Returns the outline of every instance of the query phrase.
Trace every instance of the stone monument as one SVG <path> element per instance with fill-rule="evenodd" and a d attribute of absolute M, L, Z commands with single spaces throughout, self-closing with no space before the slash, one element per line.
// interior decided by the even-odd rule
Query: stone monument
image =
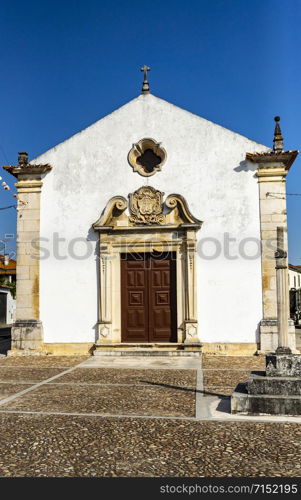
<path fill-rule="evenodd" d="M 248 381 L 244 384 L 239 384 L 231 397 L 231 413 L 236 414 L 259 415 L 263 414 L 274 415 L 301 415 L 301 355 L 292 352 L 288 345 L 289 305 L 288 274 L 287 253 L 284 249 L 284 231 L 283 227 L 277 227 L 277 250 L 275 254 L 276 266 L 277 300 L 278 334 L 278 347 L 275 352 L 266 355 L 266 372 L 252 372 Z"/>

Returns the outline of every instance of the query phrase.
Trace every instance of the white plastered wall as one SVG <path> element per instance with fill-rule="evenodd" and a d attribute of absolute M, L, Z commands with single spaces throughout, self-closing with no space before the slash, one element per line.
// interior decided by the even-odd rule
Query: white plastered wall
<path fill-rule="evenodd" d="M 260 228 L 258 186 L 253 165 L 245 162 L 245 152 L 264 151 L 268 148 L 170 104 L 152 95 L 141 96 L 32 161 L 32 163 L 50 163 L 54 169 L 44 178 L 41 201 L 41 237 L 48 239 L 41 244 L 51 255 L 41 260 L 40 277 L 40 314 L 44 328 L 45 342 L 94 342 L 98 317 L 97 248 L 97 235 L 90 227 L 96 221 L 110 198 L 116 195 L 124 196 L 147 183 L 164 192 L 166 196 L 172 193 L 179 193 L 185 197 L 193 215 L 204 222 L 197 239 L 215 238 L 217 242 L 202 242 L 203 253 L 215 252 L 223 242 L 225 232 L 237 242 L 231 244 L 231 253 L 236 259 L 226 258 L 223 251 L 215 260 L 197 256 L 199 338 L 205 342 L 255 342 L 257 326 L 262 317 L 261 262 L 256 242 L 244 247 L 248 254 L 257 253 L 257 259 L 244 259 L 236 249 L 243 238 L 253 238 L 260 242 Z M 162 171 L 147 179 L 133 172 L 127 161 L 127 155 L 133 143 L 145 137 L 150 137 L 162 143 L 168 156 Z M 66 247 L 73 244 L 76 254 L 87 251 L 87 238 L 91 256 L 82 260 L 72 258 Z M 53 237 L 55 233 L 61 238 L 59 258 L 53 255 Z M 82 238 L 82 242 L 72 243 L 75 238 Z"/>

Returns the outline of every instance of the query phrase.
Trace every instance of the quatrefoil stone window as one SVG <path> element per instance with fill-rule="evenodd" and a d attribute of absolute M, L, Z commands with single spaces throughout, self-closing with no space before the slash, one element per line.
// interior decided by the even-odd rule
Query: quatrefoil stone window
<path fill-rule="evenodd" d="M 132 168 L 134 172 L 138 172 L 141 176 L 153 176 L 156 172 L 161 171 L 161 169 L 166 160 L 166 152 L 160 143 L 150 138 L 145 138 L 134 144 L 128 155 L 128 161 Z"/>

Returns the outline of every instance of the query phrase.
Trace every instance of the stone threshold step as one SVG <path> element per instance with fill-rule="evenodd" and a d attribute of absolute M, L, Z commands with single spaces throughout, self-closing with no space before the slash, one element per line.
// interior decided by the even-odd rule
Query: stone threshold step
<path fill-rule="evenodd" d="M 126 342 L 119 343 L 107 343 L 95 344 L 95 347 L 100 348 L 109 348 L 113 349 L 116 348 L 129 349 L 133 348 L 146 349 L 169 348 L 174 349 L 201 348 L 203 344 L 199 343 L 177 343 L 173 342 L 167 343 L 161 343 L 157 342 L 149 343 L 124 343 Z"/>
<path fill-rule="evenodd" d="M 190 357 L 200 357 L 202 353 L 199 351 L 186 350 L 188 351 L 180 350 L 151 350 L 137 349 L 133 350 L 125 349 L 127 350 L 111 349 L 112 350 L 104 349 L 97 349 L 93 351 L 93 355 L 97 357 L 104 356 L 135 356 L 156 357 L 154 356 L 161 357 L 185 357 L 183 356 Z"/>
<path fill-rule="evenodd" d="M 202 345 L 201 343 L 191 343 L 187 344 L 183 343 L 158 343 L 107 343 L 95 344 L 94 356 L 190 356 L 195 357 L 201 355 Z"/>

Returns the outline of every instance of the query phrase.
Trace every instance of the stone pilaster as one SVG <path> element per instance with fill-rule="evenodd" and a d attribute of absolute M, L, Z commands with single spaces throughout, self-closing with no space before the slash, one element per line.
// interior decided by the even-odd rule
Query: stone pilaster
<path fill-rule="evenodd" d="M 261 226 L 262 293 L 263 299 L 263 317 L 260 326 L 260 350 L 263 352 L 274 352 L 278 346 L 277 296 L 275 257 L 275 252 L 277 248 L 277 227 L 282 226 L 284 233 L 284 251 L 287 251 L 287 223 L 286 200 L 286 177 L 290 167 L 298 153 L 297 151 L 279 152 L 274 152 L 247 154 L 247 159 L 258 164 L 257 174 L 259 185 L 260 220 Z M 287 318 L 288 326 L 288 334 L 289 344 L 292 349 L 295 349 L 295 328 L 291 321 Z"/>
<path fill-rule="evenodd" d="M 270 351 L 274 351 L 278 346 L 277 300 L 276 270 L 275 265 L 275 254 L 277 238 L 277 226 L 281 225 L 284 229 L 285 233 L 284 242 L 284 247 L 287 252 L 287 223 L 286 200 L 286 178 L 287 172 L 284 166 L 276 163 L 273 165 L 260 164 L 257 173 L 259 184 L 260 212 L 261 229 L 262 261 L 262 283 L 263 305 L 263 317 L 260 327 L 260 350 L 265 352 Z"/>
<path fill-rule="evenodd" d="M 100 276 L 100 290 L 99 313 L 99 320 L 98 327 L 99 337 L 97 341 L 99 343 L 109 343 L 113 341 L 112 336 L 112 260 L 112 251 L 110 245 L 105 243 L 100 242 L 99 268 Z"/>
<path fill-rule="evenodd" d="M 185 289 L 186 296 L 185 307 L 186 305 L 185 316 L 185 344 L 194 343 L 199 342 L 197 325 L 198 326 L 196 309 L 197 307 L 197 293 L 196 260 L 196 239 L 195 232 L 188 231 L 186 237 L 186 255 L 185 262 L 186 290 Z"/>
<path fill-rule="evenodd" d="M 17 290 L 16 313 L 16 321 L 12 329 L 12 351 L 39 351 L 43 343 L 43 328 L 40 320 L 39 293 L 40 278 L 39 273 L 39 265 L 40 247 L 39 243 L 40 231 L 40 200 L 42 185 L 41 177 L 52 168 L 48 165 L 32 165 L 28 164 L 27 154 L 23 153 L 19 155 L 19 166 L 3 167 L 18 179 L 16 185 L 18 192 L 17 229 Z"/>

